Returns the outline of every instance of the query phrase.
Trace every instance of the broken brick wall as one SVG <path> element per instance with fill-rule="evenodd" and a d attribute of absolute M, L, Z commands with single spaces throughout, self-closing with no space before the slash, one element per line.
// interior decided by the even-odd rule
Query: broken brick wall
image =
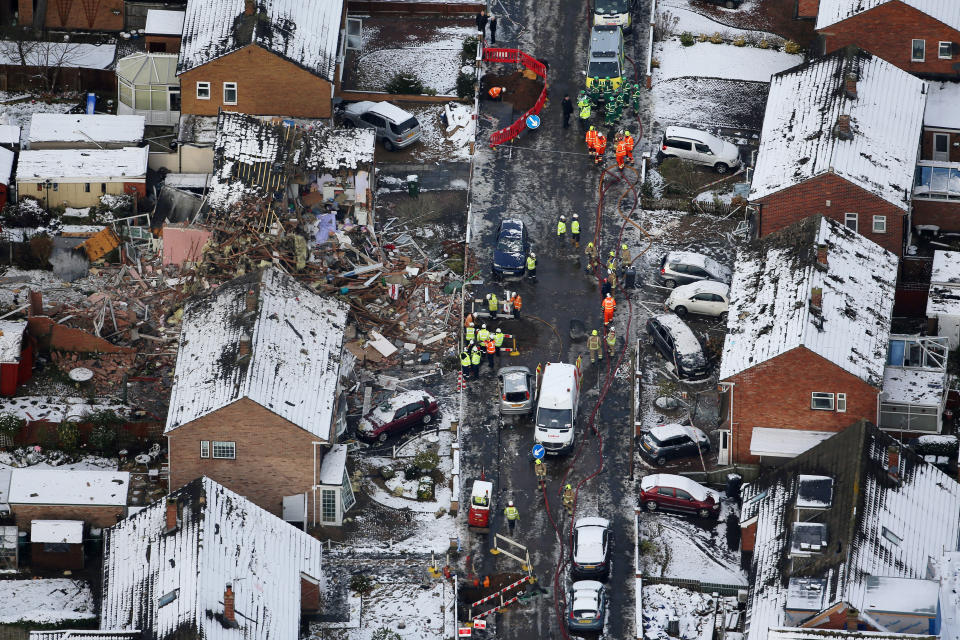
<path fill-rule="evenodd" d="M 49 316 L 33 316 L 28 319 L 28 331 L 37 341 L 39 348 L 45 352 L 53 350 L 88 353 L 137 353 L 134 348 L 115 345 L 84 330 L 64 326 L 53 321 Z"/>

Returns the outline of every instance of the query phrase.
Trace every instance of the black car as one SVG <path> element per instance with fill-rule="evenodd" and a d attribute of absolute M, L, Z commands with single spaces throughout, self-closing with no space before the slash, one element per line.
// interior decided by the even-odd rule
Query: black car
<path fill-rule="evenodd" d="M 642 456 L 659 466 L 663 466 L 668 460 L 686 457 L 697 456 L 702 452 L 708 452 L 710 448 L 709 438 L 703 431 L 695 427 L 677 424 L 666 424 L 653 427 L 642 436 L 640 443 L 640 452 Z"/>
<path fill-rule="evenodd" d="M 710 373 L 709 365 L 700 343 L 693 331 L 677 316 L 671 314 L 662 314 L 648 319 L 646 325 L 647 332 L 651 337 L 653 344 L 668 362 L 674 365 L 678 378 L 697 379 L 706 378 Z"/>
<path fill-rule="evenodd" d="M 526 259 L 530 251 L 530 243 L 525 225 L 522 221 L 514 219 L 502 220 L 497 232 L 497 243 L 494 251 L 492 269 L 495 278 L 508 277 L 523 277 L 526 267 Z"/>
<path fill-rule="evenodd" d="M 742 4 L 743 0 L 702 0 L 705 2 L 709 3 L 723 6 L 728 9 L 734 9 L 738 8 Z"/>

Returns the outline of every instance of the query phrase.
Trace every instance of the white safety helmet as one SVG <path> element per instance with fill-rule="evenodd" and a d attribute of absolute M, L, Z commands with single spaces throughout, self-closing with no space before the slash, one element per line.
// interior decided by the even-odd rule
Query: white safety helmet
<path fill-rule="evenodd" d="M 488 328 L 486 327 L 488 326 L 484 323 L 481 328 L 484 329 Z"/>
<path fill-rule="evenodd" d="M 608 331 L 609 333 L 613 333 L 615 332 L 615 328 L 612 326 L 611 326 Z"/>
<path fill-rule="evenodd" d="M 508 501 L 508 507 L 512 507 L 514 506 L 514 502 L 512 500 Z"/>
<path fill-rule="evenodd" d="M 484 299 L 489 300 L 491 298 L 491 294 L 486 294 L 486 298 Z"/>
<path fill-rule="evenodd" d="M 536 254 L 533 252 L 532 251 L 529 255 L 534 258 L 536 257 Z"/>
<path fill-rule="evenodd" d="M 496 333 L 502 333 L 501 327 L 500 329 L 499 326 L 496 330 Z"/>
<path fill-rule="evenodd" d="M 607 293 L 606 296 L 608 298 L 612 297 L 611 293 Z"/>
<path fill-rule="evenodd" d="M 564 220 L 566 219 L 565 216 L 561 215 L 560 218 L 560 220 Z"/>
<path fill-rule="evenodd" d="M 575 219 L 578 219 L 578 214 L 573 214 L 573 216 L 571 216 Z"/>

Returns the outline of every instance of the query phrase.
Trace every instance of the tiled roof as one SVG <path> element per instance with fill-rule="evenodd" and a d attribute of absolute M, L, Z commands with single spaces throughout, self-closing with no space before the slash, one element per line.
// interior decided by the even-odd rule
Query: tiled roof
<path fill-rule="evenodd" d="M 329 81 L 334 81 L 338 41 L 344 2 L 340 0 L 255 0 L 254 14 L 245 16 L 245 0 L 189 0 L 185 16 L 178 68 L 178 73 L 183 73 L 251 44 L 257 45 Z"/>
<path fill-rule="evenodd" d="M 772 76 L 750 196 L 750 200 L 757 200 L 820 175 L 832 173 L 906 211 L 909 207 L 926 98 L 924 82 L 884 60 L 864 52 L 857 52 L 848 59 L 844 50 Z M 849 139 L 844 139 L 835 129 L 840 115 L 849 116 Z M 857 77 L 856 99 L 845 93 L 845 80 L 850 74 Z"/>
<path fill-rule="evenodd" d="M 879 389 L 882 384 L 897 272 L 897 259 L 895 255 L 834 220 L 815 215 L 763 238 L 740 250 L 731 284 L 727 335 L 723 346 L 720 379 L 724 380 L 754 366 L 802 346 Z M 811 295 L 816 288 L 821 291 L 820 311 L 811 310 Z M 818 248 L 825 246 L 827 265 L 818 263 Z"/>
<path fill-rule="evenodd" d="M 195 298 L 188 303 L 183 318 L 178 355 L 166 426 L 168 432 L 246 397 L 324 441 L 331 441 L 347 307 L 340 301 L 317 294 L 274 267 L 226 282 L 207 296 Z M 250 340 L 250 353 L 246 356 L 240 353 L 240 344 L 245 338 Z M 256 310 L 247 311 L 247 291 L 256 298 Z"/>
<path fill-rule="evenodd" d="M 939 558 L 944 549 L 955 549 L 960 531 L 960 484 L 863 420 L 743 487 L 741 522 L 757 519 L 756 541 L 750 568 L 751 586 L 748 603 L 748 640 L 767 640 L 769 628 L 783 626 L 788 579 L 800 577 L 824 580 L 824 607 L 843 601 L 863 611 L 868 576 L 927 578 L 929 558 Z M 827 525 L 827 549 L 806 557 L 786 557 L 790 545 L 789 524 L 796 520 L 797 476 L 801 474 L 828 476 L 834 480 L 832 505 L 827 509 L 804 512 L 804 521 Z M 896 479 L 887 474 L 889 446 L 896 447 L 899 459 Z"/>
<path fill-rule="evenodd" d="M 301 582 L 302 574 L 322 583 L 322 542 L 206 477 L 194 480 L 168 496 L 180 502 L 179 526 L 174 532 L 166 532 L 166 500 L 159 501 L 104 531 L 102 629 L 142 629 L 145 637 L 157 640 L 192 637 L 214 640 L 251 640 L 294 639 L 299 638 Z M 234 593 L 237 629 L 222 624 L 225 587 L 229 582 Z"/>
<path fill-rule="evenodd" d="M 819 30 L 846 19 L 860 14 L 892 1 L 899 1 L 924 13 L 952 28 L 960 30 L 960 4 L 955 0 L 820 0 L 817 19 L 815 28 Z"/>

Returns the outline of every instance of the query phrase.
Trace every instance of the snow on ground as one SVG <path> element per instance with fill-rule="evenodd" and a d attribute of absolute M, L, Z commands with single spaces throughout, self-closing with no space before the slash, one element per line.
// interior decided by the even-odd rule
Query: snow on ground
<path fill-rule="evenodd" d="M 384 91 L 387 84 L 396 73 L 410 72 L 416 75 L 424 85 L 442 95 L 452 95 L 456 93 L 456 80 L 462 65 L 461 56 L 464 40 L 475 34 L 475 27 L 459 26 L 446 26 L 437 29 L 421 41 L 416 41 L 403 47 L 363 50 L 358 57 L 355 86 L 350 89 L 373 91 Z M 381 27 L 364 25 L 364 43 L 375 40 Z"/>
<path fill-rule="evenodd" d="M 0 275 L 0 307 L 18 307 L 29 302 L 28 292 L 32 289 L 42 292 L 44 305 L 49 306 L 60 304 L 71 305 L 85 304 L 87 297 L 107 286 L 106 278 L 99 276 L 88 276 L 67 284 L 50 271 L 36 270 L 26 270 L 10 267 Z"/>
<path fill-rule="evenodd" d="M 469 140 L 473 131 L 468 131 L 467 128 L 475 130 L 476 125 L 474 120 L 468 128 L 460 127 L 450 132 L 449 138 L 440 116 L 444 114 L 443 105 L 426 105 L 408 109 L 417 117 L 421 127 L 421 142 L 413 147 L 414 156 L 419 160 L 426 160 L 431 158 L 449 160 L 470 159 Z M 455 109 L 459 115 L 464 108 L 472 112 L 472 106 L 451 103 L 451 109 Z"/>
<path fill-rule="evenodd" d="M 450 447 L 454 437 L 449 430 L 443 430 L 436 434 L 432 431 L 425 432 L 415 440 L 404 445 L 402 449 L 398 450 L 396 459 L 372 456 L 364 458 L 362 464 L 367 465 L 368 469 L 363 482 L 363 490 L 376 502 L 395 509 L 409 509 L 415 512 L 433 514 L 441 508 L 449 508 L 451 496 L 449 484 L 449 475 L 452 469 L 452 459 L 450 455 Z M 441 455 L 438 470 L 443 474 L 444 481 L 435 485 L 435 499 L 431 501 L 420 501 L 416 499 L 419 479 L 405 479 L 403 470 L 417 453 L 433 448 Z M 397 475 L 384 482 L 389 492 L 372 479 L 371 475 L 378 475 L 378 470 L 385 466 L 391 466 Z M 399 488 L 403 488 L 403 496 L 396 496 L 391 492 Z"/>
<path fill-rule="evenodd" d="M 93 595 L 89 586 L 85 581 L 65 579 L 48 579 L 44 580 L 0 580 L 0 622 L 5 624 L 23 622 L 31 623 L 54 624 L 95 618 L 95 611 Z"/>
<path fill-rule="evenodd" d="M 0 451 L 0 470 L 16 468 L 50 469 L 55 468 L 63 470 L 115 470 L 119 468 L 117 459 L 88 455 L 78 458 L 57 450 L 42 450 L 38 451 L 33 447 L 23 447 L 10 451 Z"/>
<path fill-rule="evenodd" d="M 688 32 L 694 35 L 706 34 L 711 35 L 718 32 L 723 36 L 732 38 L 741 35 L 748 37 L 752 36 L 759 37 L 766 36 L 770 41 L 783 42 L 781 37 L 765 32 L 732 27 L 718 22 L 690 8 L 684 0 L 675 0 L 676 4 L 686 6 L 666 6 L 662 9 L 658 8 L 658 12 L 668 13 L 677 19 L 677 25 L 671 29 L 676 34 Z"/>
<path fill-rule="evenodd" d="M 47 113 L 64 114 L 77 105 L 77 101 L 48 103 L 19 94 L 11 94 L 8 99 L 15 100 L 23 100 L 16 102 L 6 102 L 6 95 L 0 95 L 0 121 L 5 119 L 7 124 L 21 126 L 21 145 L 26 145 L 29 140 L 29 133 L 31 118 L 34 113 Z"/>
<path fill-rule="evenodd" d="M 769 82 L 772 75 L 795 66 L 803 62 L 803 56 L 777 51 L 746 46 L 738 47 L 731 44 L 715 44 L 708 42 L 698 42 L 688 47 L 683 46 L 678 38 L 655 43 L 654 56 L 661 64 L 654 72 L 653 85 L 663 81 L 683 77 L 700 77 Z"/>
<path fill-rule="evenodd" d="M 350 620 L 342 622 L 320 622 L 311 625 L 312 637 L 323 639 L 352 640 L 372 640 L 377 631 L 384 628 L 392 630 L 403 640 L 419 640 L 427 638 L 449 638 L 455 636 L 456 626 L 453 616 L 454 591 L 452 583 L 442 581 L 427 585 L 419 583 L 400 582 L 388 578 L 382 583 L 376 584 L 369 595 L 360 597 L 351 591 L 348 600 Z M 376 581 L 378 576 L 374 573 L 371 577 Z"/>
<path fill-rule="evenodd" d="M 712 190 L 708 190 L 698 194 L 695 199 L 700 202 L 705 202 L 712 203 L 716 201 L 726 204 L 730 204 L 734 196 L 733 191 L 728 191 L 720 193 Z"/>
<path fill-rule="evenodd" d="M 706 631 L 712 629 L 711 615 L 714 609 L 712 599 L 709 595 L 670 585 L 644 585 L 642 591 L 644 637 L 653 640 L 665 640 L 669 637 L 667 633 L 668 621 L 672 618 L 679 619 L 679 639 L 692 640 L 698 638 Z"/>

